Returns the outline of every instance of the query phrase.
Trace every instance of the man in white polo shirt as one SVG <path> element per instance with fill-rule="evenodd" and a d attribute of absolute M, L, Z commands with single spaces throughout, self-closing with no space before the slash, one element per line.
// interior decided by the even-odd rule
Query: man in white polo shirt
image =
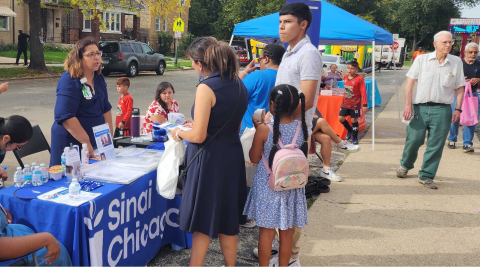
<path fill-rule="evenodd" d="M 407 176 L 408 171 L 414 168 L 420 146 L 424 144 L 427 130 L 428 133 L 427 147 L 424 156 L 422 167 L 419 173 L 418 182 L 431 189 L 437 189 L 437 185 L 433 182 L 442 156 L 444 146 L 449 130 L 451 122 L 459 122 L 463 98 L 465 81 L 462 62 L 460 58 L 449 54 L 452 47 L 452 34 L 447 31 L 441 31 L 434 36 L 434 42 L 435 52 L 418 56 L 407 74 L 407 83 L 405 88 L 406 104 L 403 115 L 405 120 L 412 120 L 407 127 L 407 135 L 403 155 L 400 161 L 401 165 L 397 170 L 397 177 L 402 178 Z M 457 98 L 456 108 L 452 114 L 451 106 L 454 102 L 454 94 Z M 411 98 L 415 82 L 417 82 L 417 92 Z"/>

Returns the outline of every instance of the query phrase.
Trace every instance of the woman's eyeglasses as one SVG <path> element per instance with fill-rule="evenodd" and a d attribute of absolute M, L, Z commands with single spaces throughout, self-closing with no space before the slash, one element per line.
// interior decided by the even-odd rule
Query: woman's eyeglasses
<path fill-rule="evenodd" d="M 100 51 L 99 51 L 95 53 L 91 52 L 87 54 L 82 54 L 88 58 L 94 58 L 96 56 L 100 57 L 102 56 L 102 52 Z"/>

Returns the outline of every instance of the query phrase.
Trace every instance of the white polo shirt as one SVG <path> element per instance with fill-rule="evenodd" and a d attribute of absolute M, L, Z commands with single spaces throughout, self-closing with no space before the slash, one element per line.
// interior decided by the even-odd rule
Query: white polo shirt
<path fill-rule="evenodd" d="M 306 123 L 309 135 L 310 136 L 312 132 L 312 123 L 313 117 L 317 103 L 321 80 L 321 76 L 323 72 L 322 59 L 318 50 L 311 42 L 308 36 L 304 37 L 293 49 L 289 46 L 283 56 L 282 61 L 278 69 L 275 85 L 286 84 L 294 86 L 301 94 L 302 90 L 300 86 L 302 80 L 316 80 L 318 81 L 314 97 L 314 106 L 305 112 Z M 297 119 L 301 121 L 301 117 Z"/>
<path fill-rule="evenodd" d="M 413 95 L 412 102 L 415 104 L 431 102 L 449 104 L 454 104 L 455 89 L 465 86 L 465 81 L 462 60 L 456 56 L 448 54 L 443 64 L 440 65 L 434 50 L 434 52 L 418 56 L 409 70 L 406 76 L 417 81 L 417 90 Z"/>

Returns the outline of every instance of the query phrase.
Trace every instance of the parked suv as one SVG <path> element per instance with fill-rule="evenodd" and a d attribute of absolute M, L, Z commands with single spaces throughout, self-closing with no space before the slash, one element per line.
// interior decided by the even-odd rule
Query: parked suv
<path fill-rule="evenodd" d="M 125 73 L 130 77 L 135 77 L 139 71 L 156 71 L 157 75 L 163 75 L 166 67 L 166 63 L 163 54 L 155 53 L 153 49 L 144 43 L 131 40 L 108 40 L 99 42 L 99 47 L 102 52 L 103 69 L 102 72 L 106 77 L 112 72 L 120 72 Z"/>

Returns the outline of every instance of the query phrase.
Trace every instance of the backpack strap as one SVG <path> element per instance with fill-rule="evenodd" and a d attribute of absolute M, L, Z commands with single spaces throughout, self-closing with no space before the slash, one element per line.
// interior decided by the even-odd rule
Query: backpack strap
<path fill-rule="evenodd" d="M 296 131 L 296 132 L 293 139 L 291 144 L 295 144 L 298 138 L 300 130 L 301 130 L 301 123 L 302 122 L 298 121 L 298 125 Z"/>
<path fill-rule="evenodd" d="M 268 174 L 271 175 L 272 172 L 269 166 L 267 159 L 262 150 L 262 158 L 263 162 Z M 297 141 L 301 128 L 301 122 L 298 122 L 297 128 L 292 143 L 293 145 Z M 269 124 L 267 124 L 267 125 L 269 129 L 273 136 L 273 126 Z M 282 149 L 284 146 L 279 137 L 278 143 Z"/>

